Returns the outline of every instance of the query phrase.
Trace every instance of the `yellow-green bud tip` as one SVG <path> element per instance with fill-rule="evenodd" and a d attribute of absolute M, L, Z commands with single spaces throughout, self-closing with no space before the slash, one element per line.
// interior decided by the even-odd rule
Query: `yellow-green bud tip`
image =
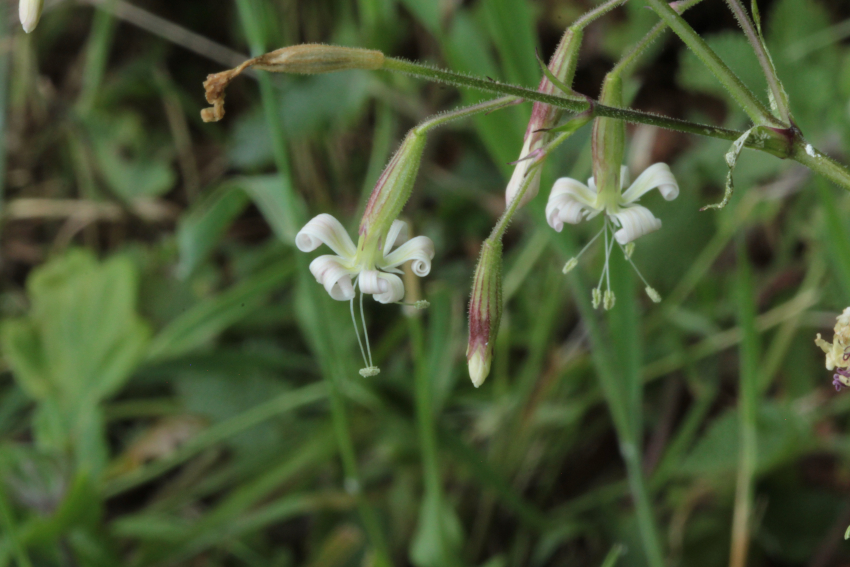
<path fill-rule="evenodd" d="M 475 388 L 479 387 L 483 384 L 489 373 L 491 364 L 490 358 L 483 356 L 481 352 L 476 352 L 468 359 L 468 367 L 471 380 Z"/>
<path fill-rule="evenodd" d="M 594 288 L 592 292 L 592 306 L 594 309 L 598 309 L 601 303 L 602 299 L 602 291 L 598 288 Z"/>
<path fill-rule="evenodd" d="M 568 274 L 571 271 L 578 265 L 578 259 L 574 257 L 567 261 L 562 271 L 564 275 Z"/>
<path fill-rule="evenodd" d="M 645 287 L 645 292 L 654 303 L 661 303 L 661 296 L 656 290 L 649 286 Z"/>
<path fill-rule="evenodd" d="M 362 377 L 367 378 L 376 376 L 380 373 L 380 369 L 375 366 L 369 366 L 371 367 L 364 368 L 359 371 L 359 373 Z"/>
<path fill-rule="evenodd" d="M 635 249 L 635 243 L 632 241 L 625 245 L 624 249 L 626 260 L 631 259 Z"/>
<path fill-rule="evenodd" d="M 610 290 L 606 290 L 604 293 L 603 306 L 606 311 L 610 310 L 614 307 L 616 302 L 616 298 L 614 292 Z"/>
<path fill-rule="evenodd" d="M 430 302 L 426 300 L 420 300 L 416 302 L 415 301 L 414 307 L 418 310 L 424 310 L 429 308 L 430 306 Z"/>

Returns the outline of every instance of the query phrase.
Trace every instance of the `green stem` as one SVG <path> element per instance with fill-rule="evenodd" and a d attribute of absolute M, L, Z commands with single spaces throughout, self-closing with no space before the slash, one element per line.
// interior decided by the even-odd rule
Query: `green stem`
<path fill-rule="evenodd" d="M 738 104 L 756 125 L 762 125 L 776 127 L 787 127 L 770 114 L 769 110 L 761 103 L 749 89 L 681 16 L 663 0 L 647 0 L 648 4 L 667 24 L 708 68 L 728 91 Z"/>
<path fill-rule="evenodd" d="M 622 76 L 635 62 L 649 47 L 653 43 L 667 30 L 668 26 L 666 22 L 662 20 L 658 23 L 637 43 L 628 51 L 612 69 L 608 75 L 618 75 Z M 702 1 L 703 0 L 686 0 L 680 4 L 677 8 L 679 15 Z"/>
<path fill-rule="evenodd" d="M 758 338 L 755 320 L 755 306 L 753 302 L 753 290 L 746 249 L 743 238 L 738 238 L 737 290 L 739 319 L 742 335 L 740 355 L 739 418 L 739 458 L 730 555 L 730 567 L 745 567 L 750 537 L 750 522 L 752 513 L 753 485 L 757 463 L 757 432 L 756 428 L 759 385 L 759 355 Z"/>
<path fill-rule="evenodd" d="M 634 503 L 640 532 L 648 564 L 652 567 L 664 567 L 664 561 L 660 541 L 660 536 L 656 526 L 656 522 L 646 486 L 640 455 L 636 445 L 631 441 L 621 443 L 621 453 L 625 462 L 630 490 Z"/>
<path fill-rule="evenodd" d="M 776 109 L 785 123 L 790 125 L 792 121 L 787 98 L 766 47 L 760 35 L 756 30 L 752 20 L 739 0 L 725 0 L 728 6 L 735 16 L 744 33 L 751 45 L 761 66 L 769 88 L 772 94 Z"/>
<path fill-rule="evenodd" d="M 376 513 L 369 503 L 362 489 L 354 444 L 349 423 L 345 401 L 340 385 L 345 378 L 345 370 L 335 361 L 336 357 L 326 357 L 328 364 L 323 375 L 327 384 L 330 398 L 333 427 L 342 463 L 346 490 L 355 496 L 359 513 L 375 553 L 375 566 L 380 567 L 391 567 L 392 563 L 382 529 Z M 283 184 L 283 194 L 286 201 L 286 222 L 293 241 L 297 229 L 302 223 L 304 215 L 301 206 L 292 189 L 286 137 L 282 127 L 276 96 L 267 74 L 260 74 L 260 89 L 262 101 L 273 144 L 275 162 Z M 236 0 L 237 7 L 253 56 L 265 52 L 265 40 L 252 0 Z M 308 276 L 306 261 L 298 254 L 300 280 L 299 285 L 306 288 L 313 297 L 312 305 L 322 317 L 322 301 L 314 296 L 313 284 Z M 320 343 L 320 350 L 328 351 L 331 339 L 323 332 L 317 338 Z"/>
<path fill-rule="evenodd" d="M 505 107 L 515 103 L 521 99 L 515 96 L 506 96 L 463 107 L 450 111 L 438 114 L 425 120 L 414 127 L 414 132 L 419 135 L 428 133 L 431 129 L 444 125 L 449 122 L 484 112 L 491 112 Z"/>
<path fill-rule="evenodd" d="M 418 315 L 409 317 L 409 323 L 415 368 L 416 414 L 418 431 L 422 452 L 424 474 L 426 490 L 435 495 L 441 496 L 442 491 L 439 470 L 436 430 L 432 399 L 432 383 L 428 374 L 424 350 L 424 343 L 422 323 Z"/>
<path fill-rule="evenodd" d="M 850 168 L 843 164 L 824 154 L 808 143 L 798 142 L 794 144 L 790 158 L 829 179 L 840 187 L 850 191 Z"/>
<path fill-rule="evenodd" d="M 91 111 L 93 107 L 104 77 L 115 28 L 115 17 L 109 12 L 115 0 L 107 0 L 104 9 L 99 9 L 95 11 L 90 38 L 87 46 L 81 91 L 77 102 L 78 110 L 84 115 Z"/>
<path fill-rule="evenodd" d="M 603 105 L 590 100 L 544 94 L 534 90 L 436 68 L 388 56 L 383 69 L 402 73 L 437 82 L 522 98 L 523 100 L 540 102 L 575 112 L 591 112 L 592 117 L 609 117 L 632 123 L 651 125 L 675 131 L 731 141 L 737 140 L 744 132 L 666 117 L 640 111 Z M 766 152 L 781 158 L 790 158 L 826 177 L 845 190 L 850 191 L 850 169 L 808 145 L 796 140 L 790 152 L 787 144 L 776 138 L 763 143 L 750 138 L 744 147 Z M 767 113 L 771 127 L 787 128 Z M 653 4 L 660 0 L 647 0 Z M 766 112 L 761 103 L 753 99 Z M 675 18 L 681 18 L 674 12 Z"/>
<path fill-rule="evenodd" d="M 671 130 L 733 141 L 739 138 L 743 132 L 735 130 L 701 124 L 640 111 L 603 105 L 587 99 L 545 94 L 535 90 L 437 68 L 396 58 L 386 57 L 383 69 L 455 86 L 472 88 L 488 92 L 519 97 L 526 101 L 540 102 L 570 111 L 580 113 L 592 110 L 594 117 L 610 117 L 633 123 L 648 124 Z"/>

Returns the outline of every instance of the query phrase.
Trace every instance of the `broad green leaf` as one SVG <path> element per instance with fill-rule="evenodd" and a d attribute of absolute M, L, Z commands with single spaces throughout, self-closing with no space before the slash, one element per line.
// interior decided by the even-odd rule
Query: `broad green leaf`
<path fill-rule="evenodd" d="M 84 455 L 98 461 L 106 455 L 100 432 L 101 427 L 98 404 L 123 386 L 144 355 L 150 336 L 149 328 L 136 313 L 137 277 L 135 268 L 129 260 L 121 256 L 99 263 L 90 252 L 75 250 L 55 259 L 33 272 L 27 283 L 31 306 L 28 316 L 4 322 L 0 330 L 3 351 L 20 386 L 40 404 L 36 416 L 36 432 L 41 444 L 58 449 L 76 449 L 79 458 Z M 96 469 L 100 463 L 86 463 Z"/>
<path fill-rule="evenodd" d="M 803 453 L 811 446 L 811 432 L 808 423 L 792 408 L 769 402 L 763 402 L 759 408 L 757 419 L 757 426 L 759 445 L 757 465 L 757 472 L 764 473 L 787 460 Z M 681 474 L 709 478 L 721 475 L 730 483 L 738 460 L 739 434 L 739 420 L 737 410 L 731 410 L 713 421 L 710 427 L 686 458 L 679 469 Z"/>
<path fill-rule="evenodd" d="M 418 567 L 446 567 L 460 564 L 459 559 L 463 541 L 463 535 L 461 525 L 452 507 L 432 494 L 425 496 L 421 506 L 418 525 L 411 544 L 410 555 L 411 562 Z"/>

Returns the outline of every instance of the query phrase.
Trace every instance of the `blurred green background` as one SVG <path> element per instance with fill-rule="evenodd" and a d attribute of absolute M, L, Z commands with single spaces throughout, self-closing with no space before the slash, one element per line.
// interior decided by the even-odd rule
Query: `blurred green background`
<path fill-rule="evenodd" d="M 588 127 L 548 159 L 541 194 L 515 220 L 505 242 L 505 308 L 492 375 L 477 391 L 466 375 L 466 300 L 480 244 L 503 208 L 503 191 L 531 110 L 527 104 L 434 131 L 405 219 L 437 245 L 432 273 L 407 293 L 430 300 L 430 310 L 414 317 L 395 306 L 365 305 L 379 376 L 364 380 L 347 304 L 333 302 L 305 270 L 309 258 L 292 247 L 294 234 L 312 214 L 331 212 L 354 233 L 366 196 L 406 130 L 427 116 L 486 96 L 381 73 L 350 72 L 311 77 L 249 75 L 232 84 L 224 122 L 202 124 L 203 78 L 264 50 L 307 41 L 359 46 L 534 87 L 540 79 L 534 49 L 548 59 L 565 26 L 594 4 L 589 0 L 123 0 L 49 1 L 36 32 L 25 36 L 17 21 L 17 1 L 0 2 L 0 227 L 0 566 L 348 566 L 373 564 L 378 533 L 395 565 L 440 566 L 601 565 L 612 546 L 623 544 L 620 565 L 645 565 L 642 539 L 619 448 L 626 430 L 636 445 L 667 564 L 698 567 L 728 563 L 742 428 L 757 432 L 749 565 L 822 567 L 850 562 L 842 535 L 850 520 L 850 441 L 845 434 L 850 398 L 834 391 L 813 335 L 830 335 L 835 315 L 850 303 L 850 196 L 793 163 L 746 150 L 735 173 L 737 193 L 725 211 L 699 213 L 722 194 L 727 143 L 630 126 L 629 164 L 636 172 L 659 160 L 670 163 L 683 191 L 676 201 L 645 198 L 665 227 L 639 241 L 634 260 L 665 301 L 653 306 L 621 260 L 612 267 L 619 306 L 608 315 L 589 310 L 589 287 L 601 270 L 600 249 L 593 247 L 570 279 L 560 273 L 565 260 L 599 228 L 592 222 L 554 234 L 542 216 L 548 189 L 556 177 L 590 175 Z M 840 0 L 773 0 L 760 3 L 765 33 L 801 130 L 817 147 L 847 162 L 850 130 L 850 5 Z M 740 129 L 747 123 L 709 73 L 670 33 L 656 43 L 626 83 L 627 99 L 641 109 Z M 587 31 L 575 88 L 594 97 L 608 67 L 658 20 L 641 0 L 632 0 Z M 766 93 L 757 62 L 723 1 L 706 0 L 686 17 L 750 87 Z M 339 435 L 354 441 L 340 459 Z M 618 436 L 611 414 L 624 416 Z"/>

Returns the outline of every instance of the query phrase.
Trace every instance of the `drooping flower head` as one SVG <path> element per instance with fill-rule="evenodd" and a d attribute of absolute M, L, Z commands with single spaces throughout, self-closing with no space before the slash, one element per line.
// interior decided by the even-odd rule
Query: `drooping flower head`
<path fill-rule="evenodd" d="M 635 203 L 648 192 L 657 188 L 666 200 L 674 200 L 679 194 L 678 183 L 667 165 L 661 162 L 650 166 L 631 183 L 628 169 L 623 165 L 625 141 L 625 125 L 623 121 L 607 118 L 596 118 L 592 136 L 593 164 L 593 176 L 586 185 L 572 178 L 557 179 L 550 195 L 546 210 L 547 223 L 560 233 L 565 223 L 576 224 L 605 213 L 603 228 L 590 243 L 603 234 L 606 260 L 602 276 L 593 296 L 594 308 L 602 303 L 607 310 L 613 307 L 615 299 L 610 287 L 609 258 L 615 242 L 619 245 L 630 262 L 633 243 L 637 238 L 661 228 L 662 224 L 648 209 Z M 622 89 L 619 77 L 610 75 L 606 79 L 600 99 L 605 105 L 622 106 Z M 648 285 L 635 266 L 638 274 L 644 282 L 647 293 L 654 302 L 661 301 L 658 293 Z M 577 257 L 570 260 L 565 267 L 565 273 L 577 265 Z M 602 292 L 603 279 L 606 283 L 606 292 Z"/>
<path fill-rule="evenodd" d="M 352 317 L 360 341 L 358 326 L 354 314 L 355 287 L 360 287 L 361 320 L 363 316 L 363 294 L 372 295 L 376 301 L 385 304 L 400 302 L 404 297 L 404 284 L 399 275 L 404 264 L 411 261 L 411 271 L 420 278 L 428 275 L 435 252 L 433 242 L 423 235 L 408 240 L 406 223 L 397 219 L 412 190 L 426 138 L 412 130 L 379 179 L 366 207 L 360 226 L 358 244 L 354 243 L 340 222 L 330 214 L 320 214 L 309 221 L 296 235 L 296 245 L 302 252 L 312 252 L 325 243 L 335 254 L 318 256 L 310 264 L 311 273 L 334 300 L 350 302 Z M 361 346 L 366 367 L 360 373 L 365 376 L 375 375 L 380 371 L 373 365 L 367 334 L 365 351 Z"/>
<path fill-rule="evenodd" d="M 827 343 L 818 332 L 815 342 L 825 353 L 825 365 L 827 370 L 834 371 L 833 384 L 838 392 L 843 387 L 850 387 L 850 306 L 838 317 L 834 329 L 833 343 Z"/>

